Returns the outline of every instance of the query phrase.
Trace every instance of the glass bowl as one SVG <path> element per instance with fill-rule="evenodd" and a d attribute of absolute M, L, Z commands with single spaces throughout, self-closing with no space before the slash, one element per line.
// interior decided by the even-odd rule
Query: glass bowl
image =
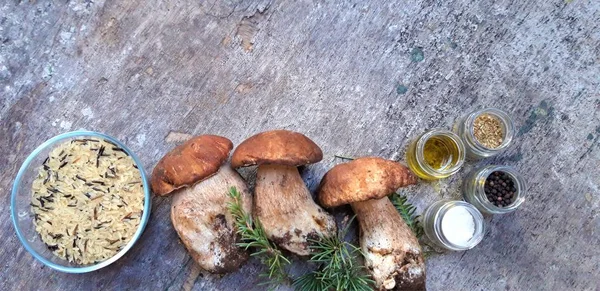
<path fill-rule="evenodd" d="M 26 159 L 19 171 L 13 185 L 11 197 L 11 217 L 18 237 L 25 249 L 41 262 L 52 269 L 68 273 L 84 273 L 94 271 L 109 265 L 117 260 L 130 250 L 142 234 L 150 216 L 151 204 L 151 198 L 149 182 L 138 157 L 125 145 L 113 137 L 100 133 L 88 131 L 75 131 L 58 135 L 48 140 L 35 149 Z M 74 139 L 87 137 L 101 138 L 116 144 L 132 157 L 140 172 L 144 191 L 144 211 L 137 230 L 129 242 L 117 253 L 112 257 L 104 261 L 95 264 L 79 265 L 60 258 L 52 253 L 41 239 L 35 228 L 30 204 L 32 195 L 31 191 L 33 182 L 38 173 L 37 168 L 41 166 L 51 150 L 59 144 Z"/>

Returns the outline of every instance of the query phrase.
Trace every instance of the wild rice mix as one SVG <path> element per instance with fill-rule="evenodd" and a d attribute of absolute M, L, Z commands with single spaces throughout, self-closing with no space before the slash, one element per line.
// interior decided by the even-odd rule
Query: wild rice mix
<path fill-rule="evenodd" d="M 103 261 L 115 255 L 130 241 L 138 227 L 143 213 L 144 195 L 140 172 L 131 157 L 122 149 L 106 140 L 94 139 L 76 139 L 60 145 L 52 150 L 47 158 L 39 169 L 39 173 L 32 186 L 32 208 L 35 228 L 48 247 L 56 256 L 78 264 L 90 264 Z"/>

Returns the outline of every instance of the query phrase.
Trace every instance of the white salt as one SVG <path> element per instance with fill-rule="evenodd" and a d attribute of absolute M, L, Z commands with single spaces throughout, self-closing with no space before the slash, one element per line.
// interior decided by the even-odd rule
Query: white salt
<path fill-rule="evenodd" d="M 474 235 L 475 229 L 475 222 L 471 213 L 464 207 L 460 206 L 456 206 L 448 210 L 443 216 L 441 226 L 443 234 L 450 243 L 464 247 Z"/>

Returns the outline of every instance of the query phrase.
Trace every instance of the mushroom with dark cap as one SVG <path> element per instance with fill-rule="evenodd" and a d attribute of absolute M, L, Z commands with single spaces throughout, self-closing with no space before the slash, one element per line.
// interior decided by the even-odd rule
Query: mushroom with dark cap
<path fill-rule="evenodd" d="M 262 224 L 267 236 L 279 246 L 293 253 L 303 256 L 310 255 L 309 239 L 316 239 L 320 236 L 333 236 L 337 230 L 334 218 L 314 202 L 297 169 L 298 166 L 315 163 L 321 160 L 323 155 L 321 149 L 311 140 L 302 134 L 285 130 L 273 130 L 255 135 L 242 142 L 233 153 L 231 163 L 234 168 L 258 165 L 254 201 L 254 214 Z"/>
<path fill-rule="evenodd" d="M 178 146 L 162 158 L 153 170 L 151 181 L 153 191 L 156 195 L 164 196 L 175 191 L 171 209 L 171 219 L 174 227 L 186 248 L 196 262 L 204 269 L 212 273 L 224 273 L 235 270 L 248 259 L 248 254 L 235 244 L 240 241 L 235 228 L 235 221 L 227 209 L 227 203 L 231 201 L 228 192 L 230 187 L 236 187 L 241 194 L 243 208 L 247 213 L 251 213 L 252 200 L 245 182 L 226 162 L 233 147 L 232 142 L 226 138 L 212 135 L 202 135 L 193 138 L 183 144 Z"/>
<path fill-rule="evenodd" d="M 328 172 L 321 181 L 319 196 L 320 204 L 326 207 L 334 207 L 349 203 L 358 218 L 360 234 L 360 243 L 365 259 L 365 265 L 373 277 L 379 290 L 425 290 L 425 267 L 421 249 L 417 239 L 398 212 L 387 196 L 401 187 L 416 183 L 416 177 L 404 166 L 395 162 L 375 157 L 366 157 L 357 159 L 347 163 L 337 165 Z"/>

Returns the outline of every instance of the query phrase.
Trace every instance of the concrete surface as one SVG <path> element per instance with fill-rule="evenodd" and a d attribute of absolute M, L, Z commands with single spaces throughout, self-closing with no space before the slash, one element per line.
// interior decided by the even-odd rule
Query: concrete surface
<path fill-rule="evenodd" d="M 18 241 L 9 216 L 10 189 L 19 166 L 34 148 L 55 134 L 83 128 L 111 134 L 128 144 L 141 158 L 148 173 L 183 134 L 222 134 L 237 144 L 250 135 L 267 129 L 282 128 L 303 132 L 324 148 L 325 160 L 301 171 L 313 193 L 324 173 L 337 162 L 335 154 L 350 156 L 374 155 L 402 161 L 408 141 L 430 128 L 450 128 L 456 118 L 474 109 L 493 106 L 506 110 L 514 119 L 519 132 L 514 143 L 502 156 L 466 165 L 456 176 L 435 183 L 423 183 L 404 191 L 420 211 L 441 198 L 459 198 L 461 178 L 475 166 L 492 163 L 512 165 L 524 174 L 530 188 L 526 203 L 512 214 L 487 218 L 489 228 L 482 243 L 471 251 L 434 255 L 427 260 L 428 290 L 599 290 L 600 282 L 600 146 L 600 2 L 594 0 L 474 1 L 318 1 L 219 0 L 199 1 L 34 1 L 5 0 L 0 5 L 0 235 L 0 285 L 6 290 L 144 289 L 259 290 L 257 274 L 263 270 L 257 261 L 248 262 L 241 270 L 221 278 L 201 273 L 184 249 L 169 221 L 170 198 L 154 198 L 151 220 L 140 242 L 123 258 L 103 270 L 80 276 L 54 272 L 33 259 Z M 350 211 L 339 209 L 338 218 Z"/>

